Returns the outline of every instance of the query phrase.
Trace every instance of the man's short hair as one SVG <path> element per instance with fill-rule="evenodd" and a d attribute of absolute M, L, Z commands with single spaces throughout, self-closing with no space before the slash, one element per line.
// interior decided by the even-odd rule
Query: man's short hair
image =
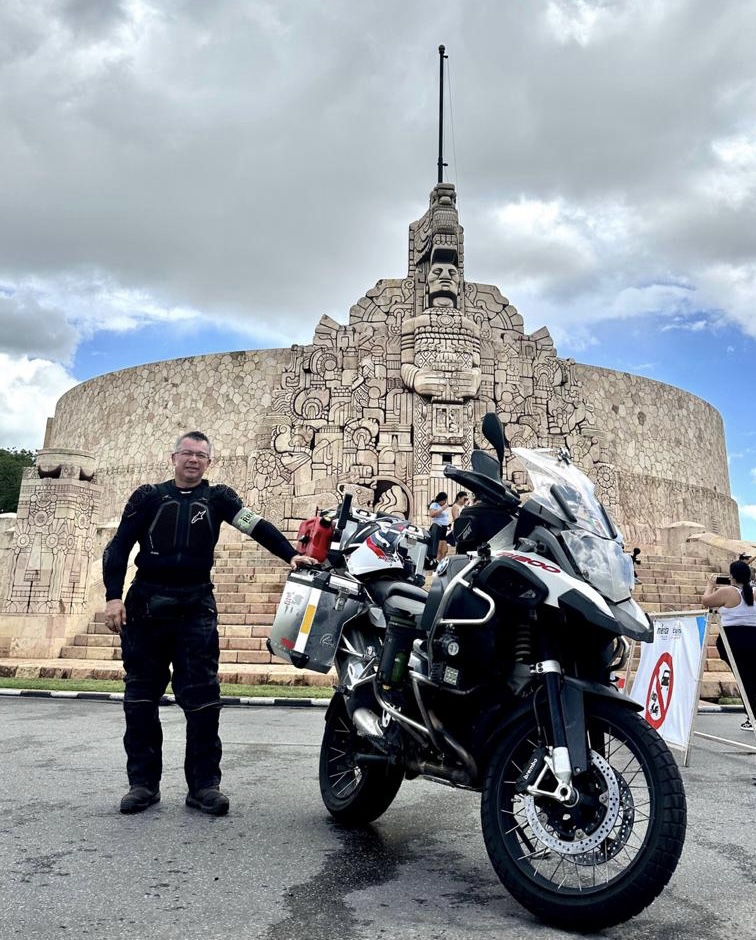
<path fill-rule="evenodd" d="M 210 439 L 201 431 L 196 430 L 181 434 L 176 440 L 174 452 L 177 452 L 180 448 L 181 442 L 186 439 L 190 439 L 199 442 L 205 443 L 207 446 L 209 456 L 213 457 L 213 449 Z"/>

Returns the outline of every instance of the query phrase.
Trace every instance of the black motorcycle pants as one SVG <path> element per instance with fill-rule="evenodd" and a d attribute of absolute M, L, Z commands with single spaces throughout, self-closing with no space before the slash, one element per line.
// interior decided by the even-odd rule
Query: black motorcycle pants
<path fill-rule="evenodd" d="M 222 747 L 219 735 L 220 689 L 218 678 L 219 648 L 216 607 L 211 584 L 189 589 L 161 588 L 134 582 L 125 599 L 127 621 L 120 636 L 125 674 L 124 708 L 126 723 L 124 738 L 129 784 L 158 788 L 162 773 L 162 730 L 159 714 L 159 703 L 170 681 L 178 705 L 183 709 L 186 720 L 185 776 L 190 792 L 220 784 Z"/>

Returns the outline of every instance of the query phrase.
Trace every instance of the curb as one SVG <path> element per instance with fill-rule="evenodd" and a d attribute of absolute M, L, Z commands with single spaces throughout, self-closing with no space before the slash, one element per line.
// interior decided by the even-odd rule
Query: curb
<path fill-rule="evenodd" d="M 745 713 L 745 705 L 719 705 L 711 703 L 700 703 L 697 709 L 698 713 L 715 713 L 719 712 L 726 713 Z"/>
<path fill-rule="evenodd" d="M 314 699 L 287 697 L 276 698 L 268 697 L 237 697 L 221 696 L 221 704 L 225 707 L 292 707 L 296 708 L 307 707 L 327 707 L 331 699 Z M 0 696 L 6 696 L 39 698 L 75 699 L 91 701 L 113 702 L 122 703 L 124 698 L 124 693 L 90 692 L 71 692 L 63 690 L 33 690 L 0 688 Z M 175 705 L 175 695 L 164 695 L 160 700 L 159 704 L 163 706 Z"/>
<path fill-rule="evenodd" d="M 0 688 L 0 696 L 70 699 L 123 703 L 124 693 L 118 693 L 54 690 L 33 690 Z M 325 707 L 330 703 L 330 699 L 323 698 L 317 699 L 278 697 L 243 697 L 221 696 L 221 704 L 226 707 Z M 720 705 L 703 702 L 697 708 L 697 714 L 718 713 L 745 713 L 745 707 L 741 705 Z M 158 704 L 165 706 L 175 705 L 175 695 L 164 695 Z"/>

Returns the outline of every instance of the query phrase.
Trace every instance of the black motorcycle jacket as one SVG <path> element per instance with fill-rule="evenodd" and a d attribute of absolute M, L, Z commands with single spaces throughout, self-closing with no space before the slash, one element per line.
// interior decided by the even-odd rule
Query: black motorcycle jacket
<path fill-rule="evenodd" d="M 209 582 L 221 524 L 227 522 L 253 538 L 271 553 L 288 563 L 297 552 L 277 528 L 244 506 L 238 494 L 227 485 L 211 485 L 204 480 L 197 486 L 187 490 L 178 489 L 174 481 L 140 486 L 129 498 L 116 533 L 106 548 L 103 557 L 103 577 L 107 600 L 121 599 L 131 550 L 137 542 L 140 549 L 136 557 L 137 581 L 176 587 Z"/>

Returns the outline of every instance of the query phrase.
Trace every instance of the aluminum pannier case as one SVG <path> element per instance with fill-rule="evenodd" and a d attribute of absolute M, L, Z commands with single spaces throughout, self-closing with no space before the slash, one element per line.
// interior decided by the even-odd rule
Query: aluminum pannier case
<path fill-rule="evenodd" d="M 327 674 L 333 665 L 337 646 L 344 625 L 363 610 L 365 594 L 359 582 L 325 571 L 310 569 L 300 569 L 290 573 L 285 583 L 267 645 L 270 652 L 297 667 Z"/>

